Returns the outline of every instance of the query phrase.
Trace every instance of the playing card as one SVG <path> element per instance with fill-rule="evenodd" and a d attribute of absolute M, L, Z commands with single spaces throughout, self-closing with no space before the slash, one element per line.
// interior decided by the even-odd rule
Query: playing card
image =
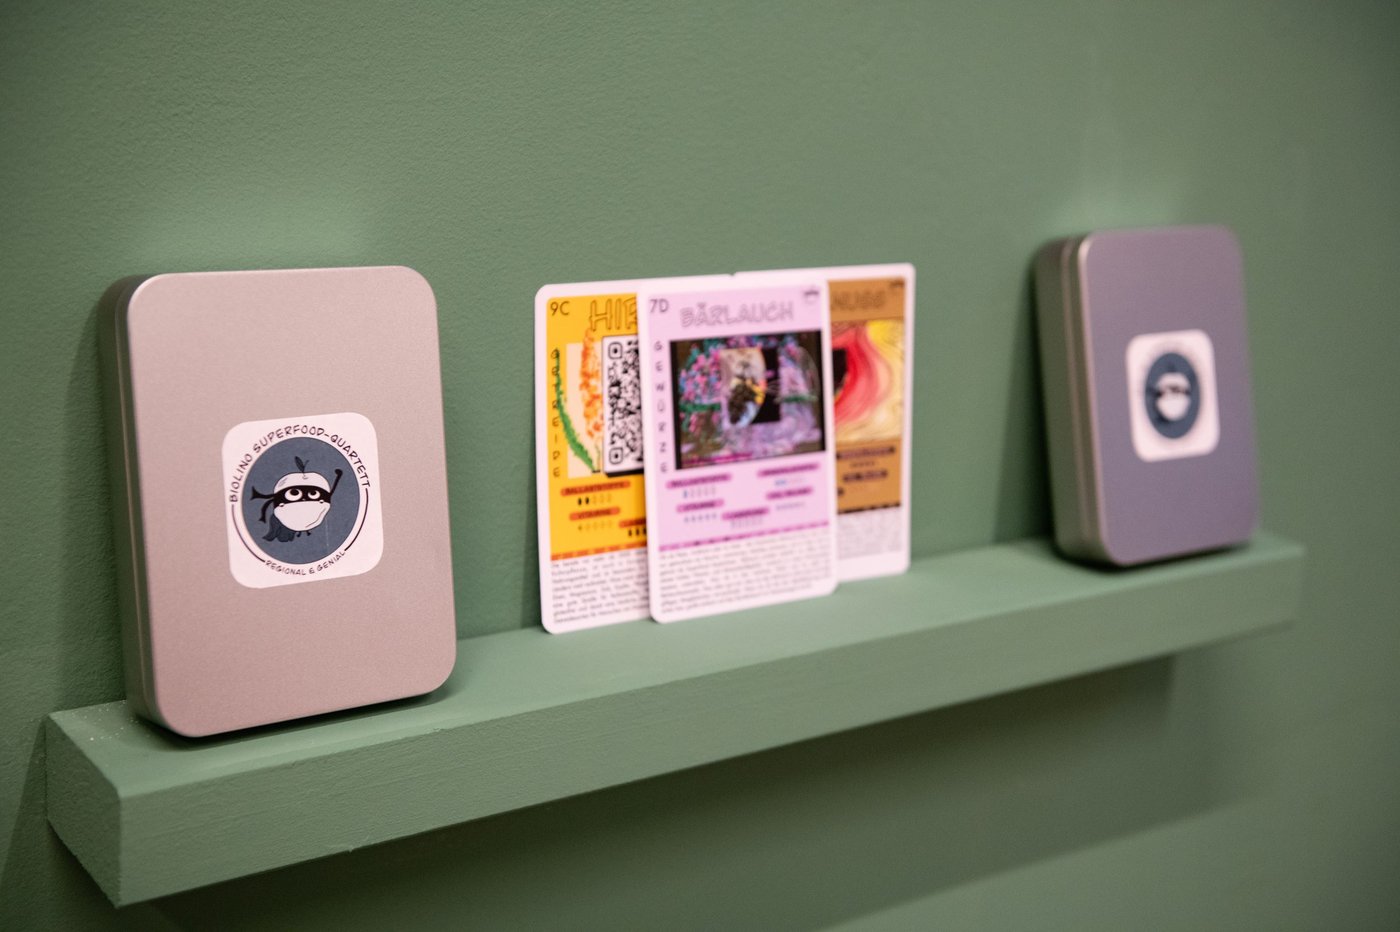
<path fill-rule="evenodd" d="M 645 487 L 650 518 L 648 542 L 651 615 L 661 622 L 831 593 L 835 586 L 835 491 L 827 289 L 820 276 L 771 275 L 726 282 L 657 283 L 638 291 L 647 469 Z"/>
<path fill-rule="evenodd" d="M 647 280 L 547 285 L 536 294 L 536 453 L 541 605 L 544 628 L 555 633 L 648 617 L 646 526 L 636 292 Z"/>

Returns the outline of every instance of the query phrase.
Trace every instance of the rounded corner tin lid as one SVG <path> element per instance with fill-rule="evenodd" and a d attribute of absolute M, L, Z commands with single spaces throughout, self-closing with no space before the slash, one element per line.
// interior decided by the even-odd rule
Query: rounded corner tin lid
<path fill-rule="evenodd" d="M 423 276 L 405 267 L 182 273 L 153 276 L 138 289 L 126 331 L 144 583 L 149 593 L 146 644 L 162 714 L 213 733 L 397 698 L 423 691 L 423 669 L 440 670 L 455 645 L 450 536 L 436 303 Z"/>
<path fill-rule="evenodd" d="M 1080 258 L 1081 315 L 1087 336 L 1088 383 L 1094 400 L 1094 484 L 1101 504 L 1098 527 L 1104 548 L 1119 563 L 1135 563 L 1238 541 L 1241 527 L 1252 524 L 1256 498 L 1252 417 L 1242 259 L 1236 236 L 1223 225 L 1098 231 L 1087 237 Z"/>
<path fill-rule="evenodd" d="M 1073 252 L 1077 260 L 1075 265 L 1083 283 L 1087 285 L 1100 276 L 1134 275 L 1138 276 L 1181 275 L 1194 276 L 1223 275 L 1216 285 L 1227 284 L 1232 277 L 1239 288 L 1243 288 L 1243 263 L 1241 246 L 1235 233 L 1228 226 L 1207 224 L 1096 230 L 1083 235 Z"/>
<path fill-rule="evenodd" d="M 296 299 L 312 307 L 344 289 L 368 291 L 381 299 L 428 303 L 436 312 L 436 297 L 431 285 L 423 275 L 409 266 L 388 265 L 252 270 L 220 270 L 162 273 L 132 278 L 131 290 L 124 302 L 128 315 L 135 307 L 160 306 L 167 300 L 184 305 L 186 311 L 190 299 L 202 297 L 206 300 L 219 293 L 238 294 L 243 300 L 255 300 L 260 297 L 270 300 Z"/>

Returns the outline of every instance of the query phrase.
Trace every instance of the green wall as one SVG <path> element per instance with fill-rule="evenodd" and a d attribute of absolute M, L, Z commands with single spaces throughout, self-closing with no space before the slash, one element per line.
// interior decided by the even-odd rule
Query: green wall
<path fill-rule="evenodd" d="M 0 928 L 713 927 L 1328 929 L 1395 928 L 1400 922 L 1400 572 L 1396 353 L 1400 343 L 1400 10 L 1392 3 L 711 3 L 694 5 L 381 3 L 90 4 L 9 1 L 0 8 L 0 530 Z M 92 309 L 105 284 L 136 271 L 406 263 L 426 274 L 440 300 L 457 592 L 464 635 L 536 623 L 530 362 L 532 293 L 544 282 L 799 265 L 910 259 L 919 269 L 915 549 L 920 556 L 1046 531 L 1048 521 L 1027 266 L 1043 239 L 1092 227 L 1206 221 L 1233 225 L 1246 253 L 1266 527 L 1309 545 L 1305 610 L 1286 633 L 1182 655 L 860 730 L 114 911 L 44 822 L 42 715 L 122 695 Z"/>

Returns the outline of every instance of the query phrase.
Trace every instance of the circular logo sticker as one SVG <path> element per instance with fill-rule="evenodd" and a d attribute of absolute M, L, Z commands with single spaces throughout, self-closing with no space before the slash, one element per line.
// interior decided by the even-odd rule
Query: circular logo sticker
<path fill-rule="evenodd" d="M 1135 335 L 1128 343 L 1125 354 L 1126 381 L 1132 448 L 1142 462 L 1153 463 L 1210 455 L 1216 448 L 1222 435 L 1213 343 L 1206 331 L 1195 329 Z"/>
<path fill-rule="evenodd" d="M 243 525 L 252 532 L 252 544 L 269 557 L 291 564 L 309 564 L 328 556 L 348 540 L 361 521 L 359 488 L 355 481 L 343 481 L 354 471 L 344 455 L 324 440 L 294 436 L 271 445 L 251 466 L 242 490 Z"/>
<path fill-rule="evenodd" d="M 354 413 L 238 424 L 225 438 L 224 449 L 231 571 L 240 583 L 257 588 L 363 573 L 377 564 L 382 551 L 375 434 L 368 420 Z"/>
<path fill-rule="evenodd" d="M 1157 358 L 1149 368 L 1144 385 L 1144 400 L 1149 422 L 1164 437 L 1175 439 L 1185 436 L 1195 424 L 1201 405 L 1200 383 L 1194 368 L 1184 356 L 1176 352 L 1167 352 Z"/>

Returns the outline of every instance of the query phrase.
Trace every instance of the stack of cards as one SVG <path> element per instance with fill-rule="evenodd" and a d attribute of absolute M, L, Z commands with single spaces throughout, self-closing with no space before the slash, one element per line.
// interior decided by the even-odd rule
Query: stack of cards
<path fill-rule="evenodd" d="M 909 409 L 913 268 L 897 265 L 743 273 L 733 276 L 621 281 L 546 286 L 536 296 L 537 482 L 543 623 L 554 633 L 650 616 L 664 622 L 831 593 L 839 580 L 902 572 L 909 565 Z"/>

